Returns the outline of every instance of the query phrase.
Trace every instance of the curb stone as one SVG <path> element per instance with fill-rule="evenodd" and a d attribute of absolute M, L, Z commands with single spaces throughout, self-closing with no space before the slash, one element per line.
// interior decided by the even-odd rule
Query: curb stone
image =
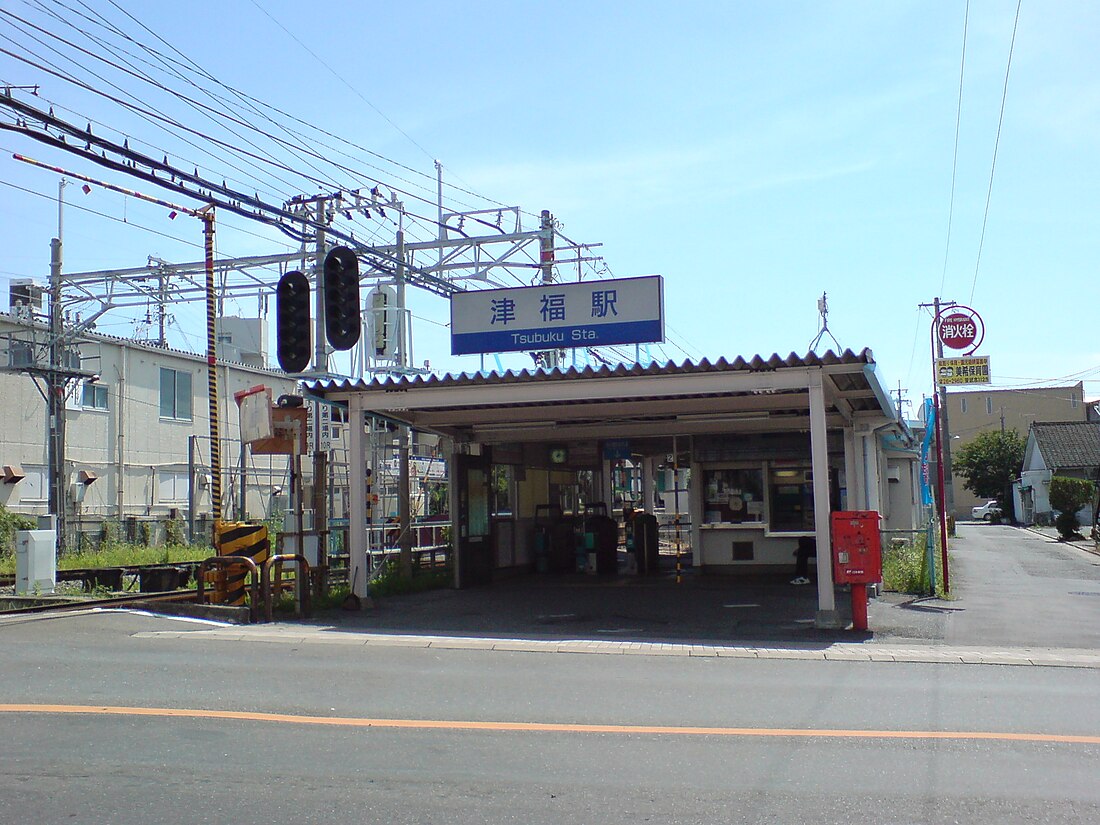
<path fill-rule="evenodd" d="M 670 656 L 702 658 L 738 658 L 869 663 L 906 663 L 968 665 L 1051 666 L 1100 669 L 1100 652 L 1075 649 L 992 648 L 933 645 L 922 647 L 872 643 L 834 643 L 818 647 L 699 644 L 575 639 L 571 640 L 549 640 L 452 636 L 428 636 L 346 632 L 319 628 L 304 634 L 301 628 L 255 627 L 238 627 L 188 631 L 153 631 L 134 633 L 133 638 L 168 638 L 181 640 L 277 643 L 300 645 L 317 644 L 359 647 L 397 647 L 446 650 L 479 650 L 513 653 Z"/>

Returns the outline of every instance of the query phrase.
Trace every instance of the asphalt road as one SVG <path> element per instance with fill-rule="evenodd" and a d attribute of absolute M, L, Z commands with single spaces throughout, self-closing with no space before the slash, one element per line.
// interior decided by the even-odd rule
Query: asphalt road
<path fill-rule="evenodd" d="M 1100 669 L 594 655 L 358 646 L 314 640 L 295 644 L 210 638 L 201 625 L 137 615 L 99 614 L 0 622 L 0 795 L 0 823 L 526 822 L 929 822 L 1096 822 L 1100 816 Z M 160 709 L 161 716 L 140 715 L 133 708 Z M 244 715 L 217 719 L 222 710 Z"/>
<path fill-rule="evenodd" d="M 945 641 L 954 644 L 975 644 L 1066 647 L 1100 650 L 1100 557 L 1074 544 L 1059 541 L 1041 533 L 999 525 L 969 524 L 960 526 L 958 538 L 951 544 L 952 578 L 955 603 L 945 630 Z"/>

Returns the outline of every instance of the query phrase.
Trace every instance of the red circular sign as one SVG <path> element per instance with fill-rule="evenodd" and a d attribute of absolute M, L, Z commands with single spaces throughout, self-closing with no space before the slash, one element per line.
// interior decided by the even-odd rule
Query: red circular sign
<path fill-rule="evenodd" d="M 984 335 L 984 326 L 979 315 L 974 310 L 964 307 L 954 307 L 950 314 L 942 317 L 939 323 L 939 338 L 943 345 L 952 349 L 961 350 L 972 348 L 976 349 Z"/>

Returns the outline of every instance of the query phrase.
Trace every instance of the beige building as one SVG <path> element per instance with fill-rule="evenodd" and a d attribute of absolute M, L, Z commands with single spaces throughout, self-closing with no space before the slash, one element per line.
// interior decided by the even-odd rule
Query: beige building
<path fill-rule="evenodd" d="M 960 449 L 982 432 L 997 430 L 1016 430 L 1025 440 L 1034 422 L 1071 422 L 1086 421 L 1088 417 L 1083 382 L 1072 385 L 1056 387 L 1016 389 L 947 390 L 947 406 L 952 456 L 956 455 Z M 966 480 L 956 474 L 954 478 L 954 515 L 958 518 L 970 518 L 971 507 L 984 503 L 986 499 L 977 497 L 963 486 Z"/>

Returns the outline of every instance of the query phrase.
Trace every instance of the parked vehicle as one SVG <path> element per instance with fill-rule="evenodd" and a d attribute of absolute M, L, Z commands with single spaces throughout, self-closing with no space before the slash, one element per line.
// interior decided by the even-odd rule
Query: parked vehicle
<path fill-rule="evenodd" d="M 1000 515 L 1002 511 L 1000 506 L 996 500 L 991 500 L 982 505 L 972 507 L 972 519 L 977 520 L 991 521 L 995 515 Z"/>

